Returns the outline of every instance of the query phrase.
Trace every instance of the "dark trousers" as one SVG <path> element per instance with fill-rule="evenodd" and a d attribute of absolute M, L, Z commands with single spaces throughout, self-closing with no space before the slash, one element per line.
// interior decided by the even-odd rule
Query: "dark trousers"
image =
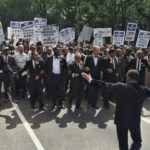
<path fill-rule="evenodd" d="M 71 83 L 72 87 L 71 85 L 71 94 L 69 100 L 69 105 L 72 105 L 72 102 L 75 98 L 76 100 L 76 107 L 80 107 L 82 98 L 83 96 L 84 89 L 84 85 L 82 81 L 80 80 L 75 80 L 72 82 Z"/>
<path fill-rule="evenodd" d="M 97 86 L 90 84 L 87 85 L 88 87 L 87 86 L 88 90 L 87 88 L 88 94 L 88 105 L 93 106 L 91 107 L 96 107 L 97 106 L 97 102 L 99 94 L 99 88 Z"/>
<path fill-rule="evenodd" d="M 141 146 L 141 142 L 142 142 L 141 138 L 141 134 L 140 125 L 138 127 L 138 125 L 135 127 L 129 128 L 125 128 L 117 125 L 117 133 L 119 144 L 119 149 L 122 150 L 128 150 L 128 131 L 130 132 L 132 140 L 133 140 L 133 143 L 130 149 L 131 150 L 140 150 Z"/>
<path fill-rule="evenodd" d="M 5 93 L 9 92 L 9 86 L 10 88 L 11 92 L 10 90 L 12 98 L 16 98 L 16 91 L 15 84 L 14 80 L 9 80 L 7 77 L 6 79 L 5 77 L 4 82 Z"/>
<path fill-rule="evenodd" d="M 37 100 L 39 103 L 39 108 L 43 108 L 44 107 L 43 96 L 43 89 L 42 84 L 40 80 L 36 81 L 37 80 L 30 80 L 29 85 L 30 99 L 31 107 L 34 107 Z"/>
<path fill-rule="evenodd" d="M 105 106 L 109 106 L 109 101 L 112 100 L 113 97 L 111 96 L 113 95 L 106 90 L 104 89 L 102 90 L 103 104 Z"/>
<path fill-rule="evenodd" d="M 0 98 L 1 96 L 2 91 L 1 90 L 2 86 L 2 82 L 4 82 L 4 78 L 2 72 L 0 75 Z"/>
<path fill-rule="evenodd" d="M 61 75 L 53 74 L 52 75 L 52 76 L 50 80 L 51 84 L 50 82 L 51 86 L 50 84 L 51 88 L 50 87 L 51 91 L 50 89 L 51 93 L 51 95 L 53 103 L 53 105 L 59 104 L 57 105 L 62 105 L 63 99 L 64 99 L 65 91 L 64 93 L 65 89 L 64 79 Z"/>
<path fill-rule="evenodd" d="M 17 80 L 15 80 L 16 92 L 16 93 L 18 96 L 20 92 L 20 88 L 22 91 L 21 96 L 24 97 L 26 96 L 27 92 L 27 76 L 23 76 L 22 78 L 22 76 Z"/>

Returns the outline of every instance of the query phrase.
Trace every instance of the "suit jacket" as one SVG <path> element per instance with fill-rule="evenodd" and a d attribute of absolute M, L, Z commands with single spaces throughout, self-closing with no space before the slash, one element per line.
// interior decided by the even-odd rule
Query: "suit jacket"
<path fill-rule="evenodd" d="M 150 67 L 148 63 L 145 59 L 141 59 L 141 71 L 139 72 L 144 73 L 145 73 L 145 69 L 148 68 L 150 71 Z M 129 64 L 128 66 L 128 70 L 131 69 L 136 69 L 137 58 L 133 59 L 132 59 Z"/>
<path fill-rule="evenodd" d="M 0 55 L 0 73 L 1 71 L 0 76 L 1 76 L 0 79 L 3 75 L 4 77 L 4 74 L 12 74 L 13 72 L 13 71 L 10 66 L 6 63 L 5 63 L 2 55 Z"/>
<path fill-rule="evenodd" d="M 137 84 L 133 82 L 127 83 L 109 83 L 104 81 L 96 80 L 92 79 L 91 84 L 95 84 L 102 88 L 105 88 L 111 92 L 116 100 L 116 104 L 115 119 L 115 124 L 119 125 L 120 126 L 130 128 L 128 127 L 133 127 L 140 124 L 140 118 L 142 106 L 143 102 L 145 98 L 150 96 L 150 88 L 144 87 Z"/>
<path fill-rule="evenodd" d="M 51 77 L 53 69 L 53 57 L 55 56 L 51 57 L 47 58 L 47 59 L 45 63 L 45 73 L 47 78 Z M 60 63 L 61 74 L 62 76 L 66 75 L 68 69 L 66 59 L 65 58 L 61 58 Z"/>
<path fill-rule="evenodd" d="M 47 55 L 47 53 L 43 53 L 42 56 L 43 61 L 45 62 L 47 59 L 48 58 L 49 58 Z M 53 55 L 49 56 L 52 57 L 52 56 Z"/>
<path fill-rule="evenodd" d="M 83 64 L 81 63 L 80 62 L 79 66 L 75 63 L 73 63 L 73 64 L 69 66 L 69 70 L 71 78 L 71 82 L 74 84 L 83 84 L 82 72 L 83 70 Z M 74 74 L 78 74 L 79 76 L 78 77 L 74 77 Z"/>
<path fill-rule="evenodd" d="M 101 57 L 99 55 L 98 58 L 97 64 L 95 67 L 93 55 L 89 55 L 91 56 L 87 56 L 85 60 L 85 67 L 88 67 L 90 69 L 89 73 L 90 73 L 92 78 L 99 79 L 100 79 L 101 75 L 100 74 L 102 67 L 101 61 L 102 61 Z"/>
<path fill-rule="evenodd" d="M 145 70 L 147 67 L 150 71 L 150 67 L 148 63 L 145 59 L 141 59 L 141 71 L 139 71 L 140 75 L 139 83 L 143 85 L 145 80 Z M 131 60 L 127 68 L 127 70 L 132 69 L 136 69 L 137 59 L 136 57 L 135 59 Z"/>
<path fill-rule="evenodd" d="M 110 58 L 107 56 L 103 58 L 102 63 L 103 78 L 104 81 L 111 82 L 116 82 L 116 78 L 117 80 L 116 75 L 118 73 L 119 73 L 118 67 L 119 67 L 117 63 L 116 59 L 114 59 L 115 63 L 115 68 L 114 68 L 112 63 L 111 62 Z M 112 73 L 108 73 L 108 69 L 112 69 Z"/>
<path fill-rule="evenodd" d="M 40 76 L 40 80 L 41 80 L 44 73 L 44 62 L 43 61 L 39 61 L 38 64 L 35 65 L 35 67 L 34 69 L 33 62 L 32 61 L 34 60 L 29 60 L 24 67 L 25 68 L 23 68 L 17 72 L 20 76 L 24 71 L 29 70 L 29 75 L 31 80 L 34 80 L 36 76 Z"/>
<path fill-rule="evenodd" d="M 16 72 L 18 68 L 18 67 L 14 58 L 15 57 L 13 57 L 9 55 L 8 56 L 8 64 L 11 68 L 13 71 L 14 72 Z"/>

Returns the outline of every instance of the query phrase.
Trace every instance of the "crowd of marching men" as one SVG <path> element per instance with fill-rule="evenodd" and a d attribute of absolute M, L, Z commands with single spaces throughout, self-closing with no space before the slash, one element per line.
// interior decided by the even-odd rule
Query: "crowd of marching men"
<path fill-rule="evenodd" d="M 140 49 L 136 49 L 131 45 L 127 45 L 120 47 L 113 46 L 111 43 L 105 45 L 101 48 L 97 47 L 93 47 L 89 44 L 83 45 L 76 43 L 65 45 L 62 43 L 58 43 L 57 47 L 44 47 L 41 42 L 36 43 L 29 46 L 26 42 L 19 41 L 15 47 L 8 43 L 4 43 L 1 48 L 0 61 L 0 89 L 2 89 L 2 82 L 4 86 L 4 94 L 5 98 L 8 98 L 8 93 L 11 95 L 12 99 L 15 103 L 18 103 L 18 97 L 25 99 L 28 97 L 30 97 L 31 108 L 34 110 L 37 102 L 40 110 L 45 110 L 43 94 L 45 94 L 48 99 L 52 101 L 52 108 L 55 109 L 60 108 L 58 109 L 64 108 L 64 100 L 65 102 L 65 106 L 71 109 L 74 102 L 76 109 L 81 109 L 81 103 L 84 96 L 86 96 L 87 101 L 87 108 L 91 108 L 98 109 L 98 97 L 100 93 L 103 99 L 103 104 L 104 108 L 109 109 L 109 101 L 113 99 L 112 95 L 108 91 L 104 89 L 100 89 L 95 85 L 90 84 L 82 78 L 82 73 L 85 72 L 90 74 L 91 78 L 105 81 L 114 83 L 119 82 L 125 82 L 125 77 L 127 70 L 134 69 L 138 70 L 140 75 L 139 82 L 140 85 L 145 85 L 150 86 L 150 76 L 149 72 L 150 68 L 150 49 L 145 49 L 144 51 Z M 2 91 L 0 91 L 0 99 L 2 99 Z"/>

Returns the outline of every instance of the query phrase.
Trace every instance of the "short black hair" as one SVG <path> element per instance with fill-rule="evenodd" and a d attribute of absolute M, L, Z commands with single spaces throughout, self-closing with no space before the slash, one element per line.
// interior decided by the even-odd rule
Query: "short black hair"
<path fill-rule="evenodd" d="M 127 73 L 127 77 L 128 77 L 132 80 L 138 81 L 139 79 L 139 72 L 137 70 L 133 69 L 129 70 Z"/>
<path fill-rule="evenodd" d="M 109 50 L 109 54 L 112 53 L 116 52 L 116 50 L 112 48 Z"/>

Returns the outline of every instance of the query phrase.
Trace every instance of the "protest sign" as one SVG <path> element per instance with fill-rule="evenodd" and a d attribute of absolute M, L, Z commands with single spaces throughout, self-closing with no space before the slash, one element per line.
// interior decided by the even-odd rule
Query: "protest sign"
<path fill-rule="evenodd" d="M 45 46 L 52 46 L 57 45 L 59 38 L 59 27 L 54 25 L 47 25 L 44 29 L 44 31 L 42 33 L 42 41 Z"/>
<path fill-rule="evenodd" d="M 47 25 L 44 29 L 42 33 L 43 36 L 55 36 L 57 34 L 58 37 L 59 35 L 59 27 L 54 25 Z"/>
<path fill-rule="evenodd" d="M 100 31 L 96 33 L 94 38 L 93 47 L 98 47 L 99 48 L 103 47 L 103 39 L 102 34 L 104 33 Z"/>
<path fill-rule="evenodd" d="M 129 41 L 134 41 L 136 33 L 137 25 L 136 23 L 128 23 L 126 31 L 126 34 L 125 41 L 131 42 Z"/>
<path fill-rule="evenodd" d="M 1 45 L 4 40 L 4 35 L 2 25 L 1 21 L 0 24 L 0 43 Z"/>
<path fill-rule="evenodd" d="M 119 46 L 124 45 L 125 33 L 125 31 L 123 31 L 115 30 L 113 36 L 113 45 Z"/>
<path fill-rule="evenodd" d="M 91 37 L 93 33 L 93 28 L 86 26 L 84 26 L 82 31 L 80 35 L 80 38 L 86 41 L 90 41 L 91 39 Z"/>
<path fill-rule="evenodd" d="M 21 28 L 23 31 L 23 38 L 25 39 L 29 39 L 33 36 L 33 32 L 34 22 L 32 21 L 23 21 L 25 22 L 21 22 Z"/>
<path fill-rule="evenodd" d="M 17 21 L 11 21 L 10 23 L 10 27 L 13 29 L 21 29 L 21 23 Z"/>
<path fill-rule="evenodd" d="M 66 29 L 62 29 L 60 32 L 60 37 L 63 43 L 66 44 L 67 44 L 73 41 L 74 40 L 72 36 L 71 32 L 67 27 Z"/>
<path fill-rule="evenodd" d="M 11 37 L 13 35 L 15 39 L 18 39 L 23 38 L 23 31 L 21 29 L 21 22 L 15 21 L 11 21 L 10 23 L 11 31 L 11 35 L 12 33 Z"/>
<path fill-rule="evenodd" d="M 75 28 L 67 28 L 69 29 L 72 36 L 72 39 L 75 40 Z"/>
<path fill-rule="evenodd" d="M 41 34 L 46 26 L 47 24 L 47 19 L 41 18 L 34 18 L 34 36 L 41 35 Z"/>
<path fill-rule="evenodd" d="M 94 32 L 93 34 L 95 38 L 95 35 L 99 32 L 101 32 L 102 37 L 112 37 L 112 28 L 96 28 L 95 27 Z"/>
<path fill-rule="evenodd" d="M 51 37 L 43 37 L 42 40 L 44 46 L 49 46 L 53 47 L 57 45 L 58 41 L 54 36 L 49 36 Z"/>
<path fill-rule="evenodd" d="M 148 45 L 150 38 L 150 32 L 148 31 L 140 30 L 139 33 L 138 38 L 136 43 L 136 47 L 141 48 L 147 48 L 148 46 Z"/>

